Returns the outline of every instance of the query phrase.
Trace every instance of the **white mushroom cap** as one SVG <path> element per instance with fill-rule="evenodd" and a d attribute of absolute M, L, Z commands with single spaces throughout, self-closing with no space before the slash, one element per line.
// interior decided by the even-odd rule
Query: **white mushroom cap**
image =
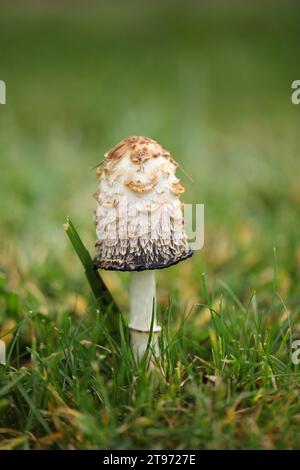
<path fill-rule="evenodd" d="M 95 266 L 100 269 L 130 271 L 165 268 L 191 256 L 192 252 L 188 245 L 184 227 L 182 206 L 178 196 L 185 191 L 175 175 L 177 165 L 167 150 L 154 140 L 147 137 L 133 136 L 123 140 L 105 154 L 105 161 L 98 168 L 99 189 L 95 195 L 97 202 L 95 217 L 97 236 Z"/>

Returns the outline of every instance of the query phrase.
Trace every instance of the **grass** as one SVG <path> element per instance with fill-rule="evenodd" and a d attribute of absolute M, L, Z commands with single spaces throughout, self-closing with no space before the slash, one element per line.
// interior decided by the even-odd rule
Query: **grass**
<path fill-rule="evenodd" d="M 155 2 L 142 8 L 128 2 L 128 8 L 103 6 L 82 8 L 53 7 L 20 9 L 10 3 L 3 7 L 0 19 L 0 78 L 7 84 L 7 105 L 0 107 L 0 212 L 1 234 L 0 261 L 0 335 L 7 345 L 7 365 L 0 365 L 0 449 L 111 449 L 170 448 L 281 449 L 299 448 L 299 367 L 291 362 L 291 342 L 300 335 L 300 317 L 299 166 L 299 108 L 290 103 L 290 84 L 298 78 L 297 51 L 299 9 L 291 4 L 259 5 L 220 7 L 173 4 L 168 9 Z M 161 357 L 153 370 L 135 363 L 128 343 L 127 320 L 129 275 L 103 272 L 100 277 L 90 269 L 95 235 L 92 217 L 96 179 L 90 168 L 100 161 L 105 150 L 129 134 L 144 134 L 159 139 L 174 155 L 184 170 L 177 173 L 187 188 L 184 201 L 205 203 L 205 247 L 189 260 L 158 273 L 158 316 L 163 328 L 160 338 Z M 88 251 L 81 245 L 73 225 L 66 226 L 72 245 L 61 226 L 70 213 Z M 118 304 L 115 308 L 109 292 Z M 192 176 L 193 184 L 184 174 Z"/>
<path fill-rule="evenodd" d="M 125 335 L 121 334 L 121 342 L 117 344 L 106 327 L 107 317 L 91 306 L 84 320 L 70 310 L 55 318 L 32 312 L 15 328 L 15 335 L 10 348 L 7 367 L 1 369 L 1 422 L 2 448 L 122 449 L 127 448 L 290 448 L 299 446 L 298 427 L 299 418 L 298 367 L 292 365 L 289 356 L 290 329 L 288 316 L 274 323 L 274 313 L 280 304 L 274 305 L 273 312 L 258 311 L 255 295 L 245 308 L 226 286 L 222 286 L 222 299 L 215 308 L 211 306 L 196 318 L 178 319 L 177 325 L 170 328 L 172 309 L 162 313 L 163 332 L 160 338 L 161 356 L 155 369 L 148 370 L 143 363 L 138 367 L 133 358 Z M 204 322 L 206 329 L 196 326 Z"/>

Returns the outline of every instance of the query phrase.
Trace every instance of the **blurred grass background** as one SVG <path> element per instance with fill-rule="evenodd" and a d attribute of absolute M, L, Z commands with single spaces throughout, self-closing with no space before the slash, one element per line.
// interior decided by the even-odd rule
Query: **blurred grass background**
<path fill-rule="evenodd" d="M 272 263 L 272 246 L 276 245 L 287 294 L 296 289 L 299 281 L 300 246 L 298 241 L 299 191 L 299 109 L 290 102 L 290 87 L 299 70 L 297 47 L 299 10 L 293 3 L 268 3 L 248 5 L 198 2 L 137 3 L 99 3 L 83 6 L 79 2 L 72 7 L 47 4 L 2 6 L 0 19 L 1 77 L 7 83 L 7 105 L 0 108 L 1 183 L 0 187 L 1 261 L 47 277 L 49 266 L 65 270 L 64 280 L 51 275 L 48 283 L 66 283 L 80 277 L 79 270 L 71 267 L 75 261 L 61 228 L 66 216 L 70 214 L 93 251 L 94 231 L 92 216 L 95 204 L 91 196 L 96 188 L 95 174 L 88 168 L 100 162 L 105 151 L 126 135 L 137 134 L 152 136 L 164 144 L 193 179 L 193 184 L 179 170 L 178 174 L 187 190 L 183 201 L 204 203 L 206 207 L 205 248 L 189 263 L 172 269 L 172 274 L 183 283 L 187 269 L 197 285 L 198 269 L 224 277 L 243 294 L 250 288 L 258 288 L 268 280 L 268 269 Z M 166 285 L 171 277 L 169 271 L 161 274 Z"/>
<path fill-rule="evenodd" d="M 71 216 L 92 254 L 95 235 L 92 215 L 95 205 L 92 195 L 96 188 L 95 172 L 89 169 L 101 161 L 106 150 L 128 135 L 148 135 L 163 143 L 193 180 L 193 184 L 179 168 L 178 175 L 186 189 L 184 202 L 205 203 L 205 247 L 189 261 L 158 273 L 158 298 L 161 305 L 166 307 L 170 294 L 184 312 L 191 304 L 204 302 L 201 292 L 201 273 L 206 272 L 210 290 L 218 295 L 217 279 L 221 278 L 243 302 L 248 302 L 253 292 L 257 290 L 259 306 L 269 306 L 273 300 L 274 280 L 274 245 L 276 249 L 277 265 L 276 287 L 289 306 L 290 300 L 296 315 L 299 311 L 300 253 L 299 227 L 300 203 L 299 178 L 300 169 L 299 108 L 291 103 L 291 82 L 299 77 L 299 6 L 294 2 L 198 2 L 117 2 L 84 3 L 52 2 L 2 2 L 0 18 L 0 77 L 7 85 L 7 104 L 0 107 L 0 269 L 7 277 L 9 288 L 20 296 L 22 313 L 30 309 L 57 314 L 75 303 L 80 313 L 85 311 L 90 293 L 81 269 L 62 228 L 67 215 Z M 128 276 L 105 272 L 104 277 L 122 308 L 126 311 Z"/>

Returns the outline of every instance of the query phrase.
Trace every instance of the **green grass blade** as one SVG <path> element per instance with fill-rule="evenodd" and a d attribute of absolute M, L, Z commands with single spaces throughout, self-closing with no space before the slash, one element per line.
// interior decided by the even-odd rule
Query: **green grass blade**
<path fill-rule="evenodd" d="M 67 223 L 63 226 L 71 242 L 74 249 L 84 268 L 85 274 L 92 291 L 97 301 L 101 307 L 105 308 L 110 307 L 114 313 L 120 313 L 119 309 L 114 300 L 111 294 L 105 285 L 98 272 L 94 267 L 92 259 L 89 252 L 84 245 L 70 218 L 67 218 Z"/>

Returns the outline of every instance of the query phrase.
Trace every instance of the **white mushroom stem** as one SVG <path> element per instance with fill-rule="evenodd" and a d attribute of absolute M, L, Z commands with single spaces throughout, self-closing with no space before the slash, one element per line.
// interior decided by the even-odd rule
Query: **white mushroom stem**
<path fill-rule="evenodd" d="M 152 347 L 158 352 L 157 335 L 161 330 L 156 321 L 155 296 L 156 285 L 155 284 L 155 270 L 144 270 L 146 271 L 134 272 L 131 275 L 130 302 L 130 318 L 129 327 L 131 331 L 131 338 L 132 348 L 136 358 L 141 359 L 147 347 L 149 336 L 151 330 L 152 314 L 154 315 L 153 321 L 152 338 Z"/>

